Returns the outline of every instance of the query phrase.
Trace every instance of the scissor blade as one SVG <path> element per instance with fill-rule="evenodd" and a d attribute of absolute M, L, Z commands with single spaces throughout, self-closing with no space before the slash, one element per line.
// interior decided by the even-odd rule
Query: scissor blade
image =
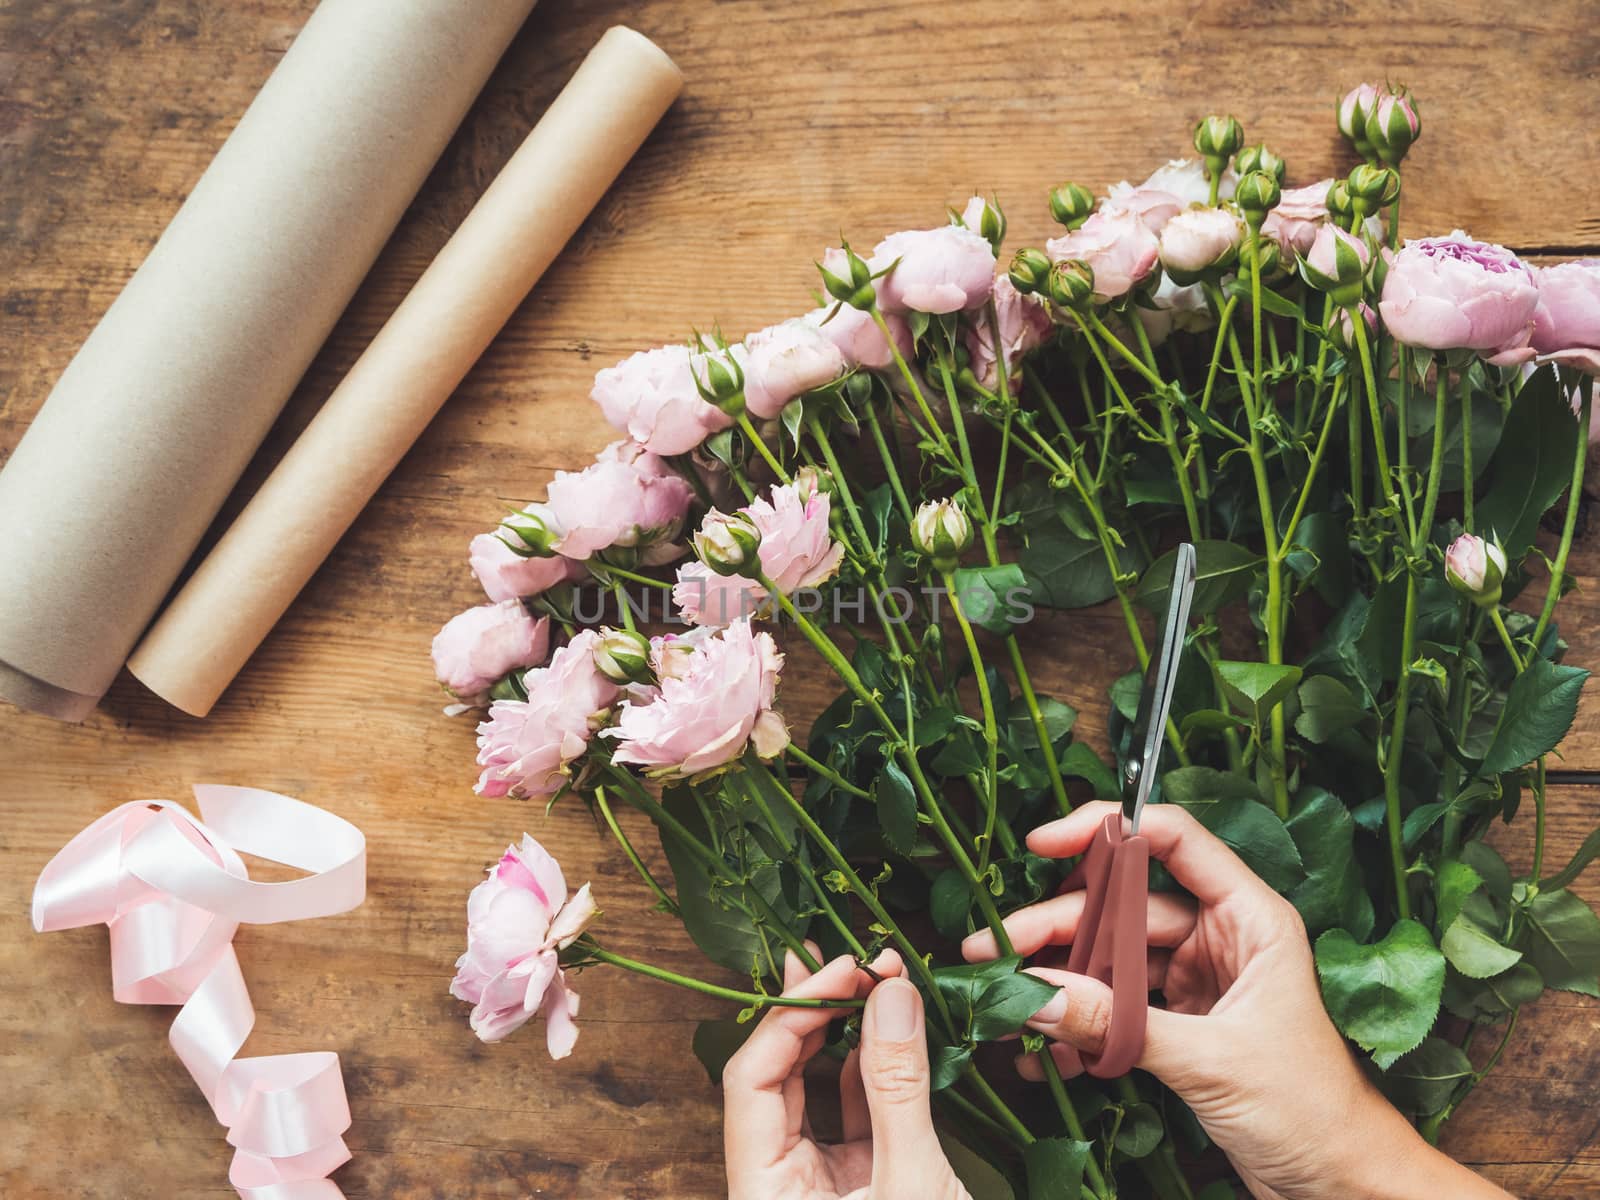
<path fill-rule="evenodd" d="M 1184 643 L 1195 584 L 1197 561 L 1194 545 L 1182 543 L 1177 548 L 1167 610 L 1158 651 L 1151 659 L 1135 723 L 1133 749 L 1139 756 L 1128 773 L 1123 802 L 1124 813 L 1135 833 L 1157 776 L 1164 734 L 1169 715 Z"/>

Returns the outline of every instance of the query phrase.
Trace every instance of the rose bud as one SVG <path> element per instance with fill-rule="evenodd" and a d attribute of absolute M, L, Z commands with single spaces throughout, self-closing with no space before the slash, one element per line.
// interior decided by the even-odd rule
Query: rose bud
<path fill-rule="evenodd" d="M 792 484 L 799 498 L 803 502 L 816 495 L 834 495 L 837 490 L 836 482 L 830 472 L 808 465 L 794 472 Z"/>
<path fill-rule="evenodd" d="M 872 284 L 872 272 L 868 264 L 845 243 L 840 251 L 828 253 L 824 262 L 816 264 L 822 276 L 825 288 L 830 297 L 854 309 L 865 310 L 872 308 L 876 300 L 876 291 Z M 843 257 L 844 273 L 839 273 L 837 259 Z"/>
<path fill-rule="evenodd" d="M 1340 220 L 1348 222 L 1355 214 L 1355 207 L 1349 191 L 1347 180 L 1335 180 L 1328 187 L 1325 199 L 1325 205 L 1329 213 Z"/>
<path fill-rule="evenodd" d="M 1193 135 L 1193 145 L 1205 161 L 1208 175 L 1219 178 L 1228 161 L 1243 145 L 1243 131 L 1239 122 L 1232 116 L 1213 116 L 1202 119 L 1197 125 Z"/>
<path fill-rule="evenodd" d="M 973 196 L 962 211 L 957 215 L 961 224 L 984 237 L 997 255 L 1006 233 L 1006 221 L 997 201 L 984 199 L 979 196 Z"/>
<path fill-rule="evenodd" d="M 954 569 L 960 556 L 972 545 L 974 535 L 970 520 L 957 503 L 947 498 L 934 502 L 924 502 L 913 516 L 910 533 L 914 548 L 922 555 L 930 559 L 936 570 L 945 573 Z"/>
<path fill-rule="evenodd" d="M 1079 259 L 1071 259 L 1052 264 L 1048 279 L 1048 293 L 1051 300 L 1061 308 L 1078 309 L 1086 306 L 1093 297 L 1095 274 L 1087 262 Z"/>
<path fill-rule="evenodd" d="M 1062 183 L 1049 192 L 1049 207 L 1053 219 L 1068 229 L 1076 229 L 1094 211 L 1095 201 L 1089 190 L 1075 183 Z"/>
<path fill-rule="evenodd" d="M 1164 227 L 1160 239 L 1159 257 L 1168 275 L 1179 285 L 1188 285 L 1219 273 L 1236 262 L 1244 228 L 1238 216 L 1225 208 L 1191 208 L 1172 218 Z"/>
<path fill-rule="evenodd" d="M 1008 270 L 1008 278 L 1019 293 L 1032 294 L 1046 288 L 1051 267 L 1050 259 L 1038 248 L 1023 248 L 1014 255 Z"/>
<path fill-rule="evenodd" d="M 1497 545 L 1473 534 L 1463 534 L 1450 544 L 1445 555 L 1446 578 L 1452 587 L 1471 598 L 1474 604 L 1487 608 L 1495 606 L 1501 598 L 1502 584 L 1507 564 L 1503 550 Z"/>
<path fill-rule="evenodd" d="M 1369 83 L 1362 83 L 1345 94 L 1338 105 L 1337 120 L 1339 130 L 1359 153 L 1369 158 L 1373 151 L 1366 134 L 1367 119 L 1376 102 L 1379 92 L 1377 87 Z"/>
<path fill-rule="evenodd" d="M 1346 184 L 1353 209 L 1360 216 L 1365 217 L 1392 203 L 1400 195 L 1400 176 L 1393 168 L 1371 164 L 1360 164 L 1350 172 Z"/>
<path fill-rule="evenodd" d="M 1277 205 L 1281 197 L 1281 187 L 1276 177 L 1265 170 L 1253 170 L 1242 175 L 1235 192 L 1235 202 L 1252 228 L 1259 228 L 1269 210 Z"/>
<path fill-rule="evenodd" d="M 1235 169 L 1241 177 L 1253 172 L 1260 171 L 1269 174 L 1281 186 L 1286 174 L 1286 162 L 1262 143 L 1242 148 L 1235 157 L 1234 163 Z"/>
<path fill-rule="evenodd" d="M 625 629 L 605 628 L 594 645 L 593 653 L 595 666 L 606 678 L 617 684 L 654 683 L 654 673 L 651 666 L 651 645 L 649 639 L 636 631 Z"/>
<path fill-rule="evenodd" d="M 1367 114 L 1365 125 L 1366 138 L 1372 149 L 1384 163 L 1394 166 L 1399 164 L 1420 133 L 1420 120 L 1414 99 L 1408 90 L 1402 88 L 1398 93 L 1386 90 L 1380 93 Z"/>
<path fill-rule="evenodd" d="M 730 416 L 737 417 L 745 411 L 744 383 L 745 375 L 739 359 L 746 354 L 744 347 L 732 348 L 719 338 L 711 347 L 702 342 L 692 349 L 691 368 L 696 386 L 703 400 Z"/>
<path fill-rule="evenodd" d="M 1330 224 L 1319 229 L 1309 252 L 1300 259 L 1300 274 L 1308 285 L 1328 294 L 1336 304 L 1343 306 L 1353 305 L 1361 299 L 1371 253 L 1362 239 Z"/>
<path fill-rule="evenodd" d="M 1342 308 L 1337 311 L 1330 322 L 1327 331 L 1329 341 L 1338 349 L 1347 353 L 1355 351 L 1358 347 L 1352 314 L 1357 311 L 1366 324 L 1369 341 L 1377 333 L 1377 315 L 1375 310 L 1365 302 L 1361 302 L 1354 306 Z"/>
<path fill-rule="evenodd" d="M 556 553 L 554 546 L 561 536 L 560 530 L 547 504 L 533 503 L 503 519 L 496 531 L 498 538 L 520 557 L 550 557 Z"/>
<path fill-rule="evenodd" d="M 726 576 L 742 575 L 752 577 L 760 572 L 761 564 L 758 552 L 762 539 L 761 532 L 750 517 L 741 512 L 729 515 L 713 509 L 707 515 L 692 540 L 697 558 L 716 574 Z"/>

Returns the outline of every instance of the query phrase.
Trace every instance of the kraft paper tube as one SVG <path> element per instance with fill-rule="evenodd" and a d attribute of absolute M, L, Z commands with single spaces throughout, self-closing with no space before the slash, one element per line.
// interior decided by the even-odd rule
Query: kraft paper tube
<path fill-rule="evenodd" d="M 0 698 L 65 719 L 82 720 L 110 684 L 528 12 L 534 0 L 323 0 L 146 259 L 70 364 L 0 475 Z"/>
<path fill-rule="evenodd" d="M 190 714 L 204 716 L 579 226 L 677 96 L 683 81 L 673 62 L 648 39 L 624 27 L 607 32 L 279 465 L 144 638 L 128 665 L 133 674 L 159 695 Z"/>

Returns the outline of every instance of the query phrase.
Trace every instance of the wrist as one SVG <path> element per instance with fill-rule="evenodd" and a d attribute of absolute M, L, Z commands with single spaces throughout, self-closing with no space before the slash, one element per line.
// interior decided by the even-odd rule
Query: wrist
<path fill-rule="evenodd" d="M 1365 1131 L 1354 1131 L 1347 1141 L 1349 1149 L 1338 1175 L 1336 1194 L 1354 1200 L 1434 1200 L 1442 1195 L 1458 1200 L 1508 1200 L 1505 1191 L 1429 1144 L 1402 1115 L 1384 1101 Z"/>

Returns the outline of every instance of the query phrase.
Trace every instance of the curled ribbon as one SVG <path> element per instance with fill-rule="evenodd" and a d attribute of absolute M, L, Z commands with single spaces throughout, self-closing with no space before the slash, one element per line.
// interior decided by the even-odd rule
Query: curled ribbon
<path fill-rule="evenodd" d="M 169 1041 L 207 1099 L 235 1151 L 228 1178 L 242 1200 L 342 1200 L 343 1192 L 325 1177 L 351 1157 L 342 1135 L 352 1123 L 337 1054 L 328 1051 L 235 1059 L 254 1025 L 255 1015 L 231 941 L 239 923 L 270 924 L 330 915 L 359 906 L 365 895 L 365 839 L 359 830 L 341 818 L 286 796 L 251 788 L 199 784 L 193 788 L 205 824 L 169 800 L 124 803 L 77 834 L 44 869 L 33 892 L 33 923 L 38 932 L 105 923 L 110 929 L 113 996 L 120 1003 L 182 1005 L 169 1031 Z M 251 881 L 239 850 L 312 873 L 303 878 L 274 884 Z"/>

